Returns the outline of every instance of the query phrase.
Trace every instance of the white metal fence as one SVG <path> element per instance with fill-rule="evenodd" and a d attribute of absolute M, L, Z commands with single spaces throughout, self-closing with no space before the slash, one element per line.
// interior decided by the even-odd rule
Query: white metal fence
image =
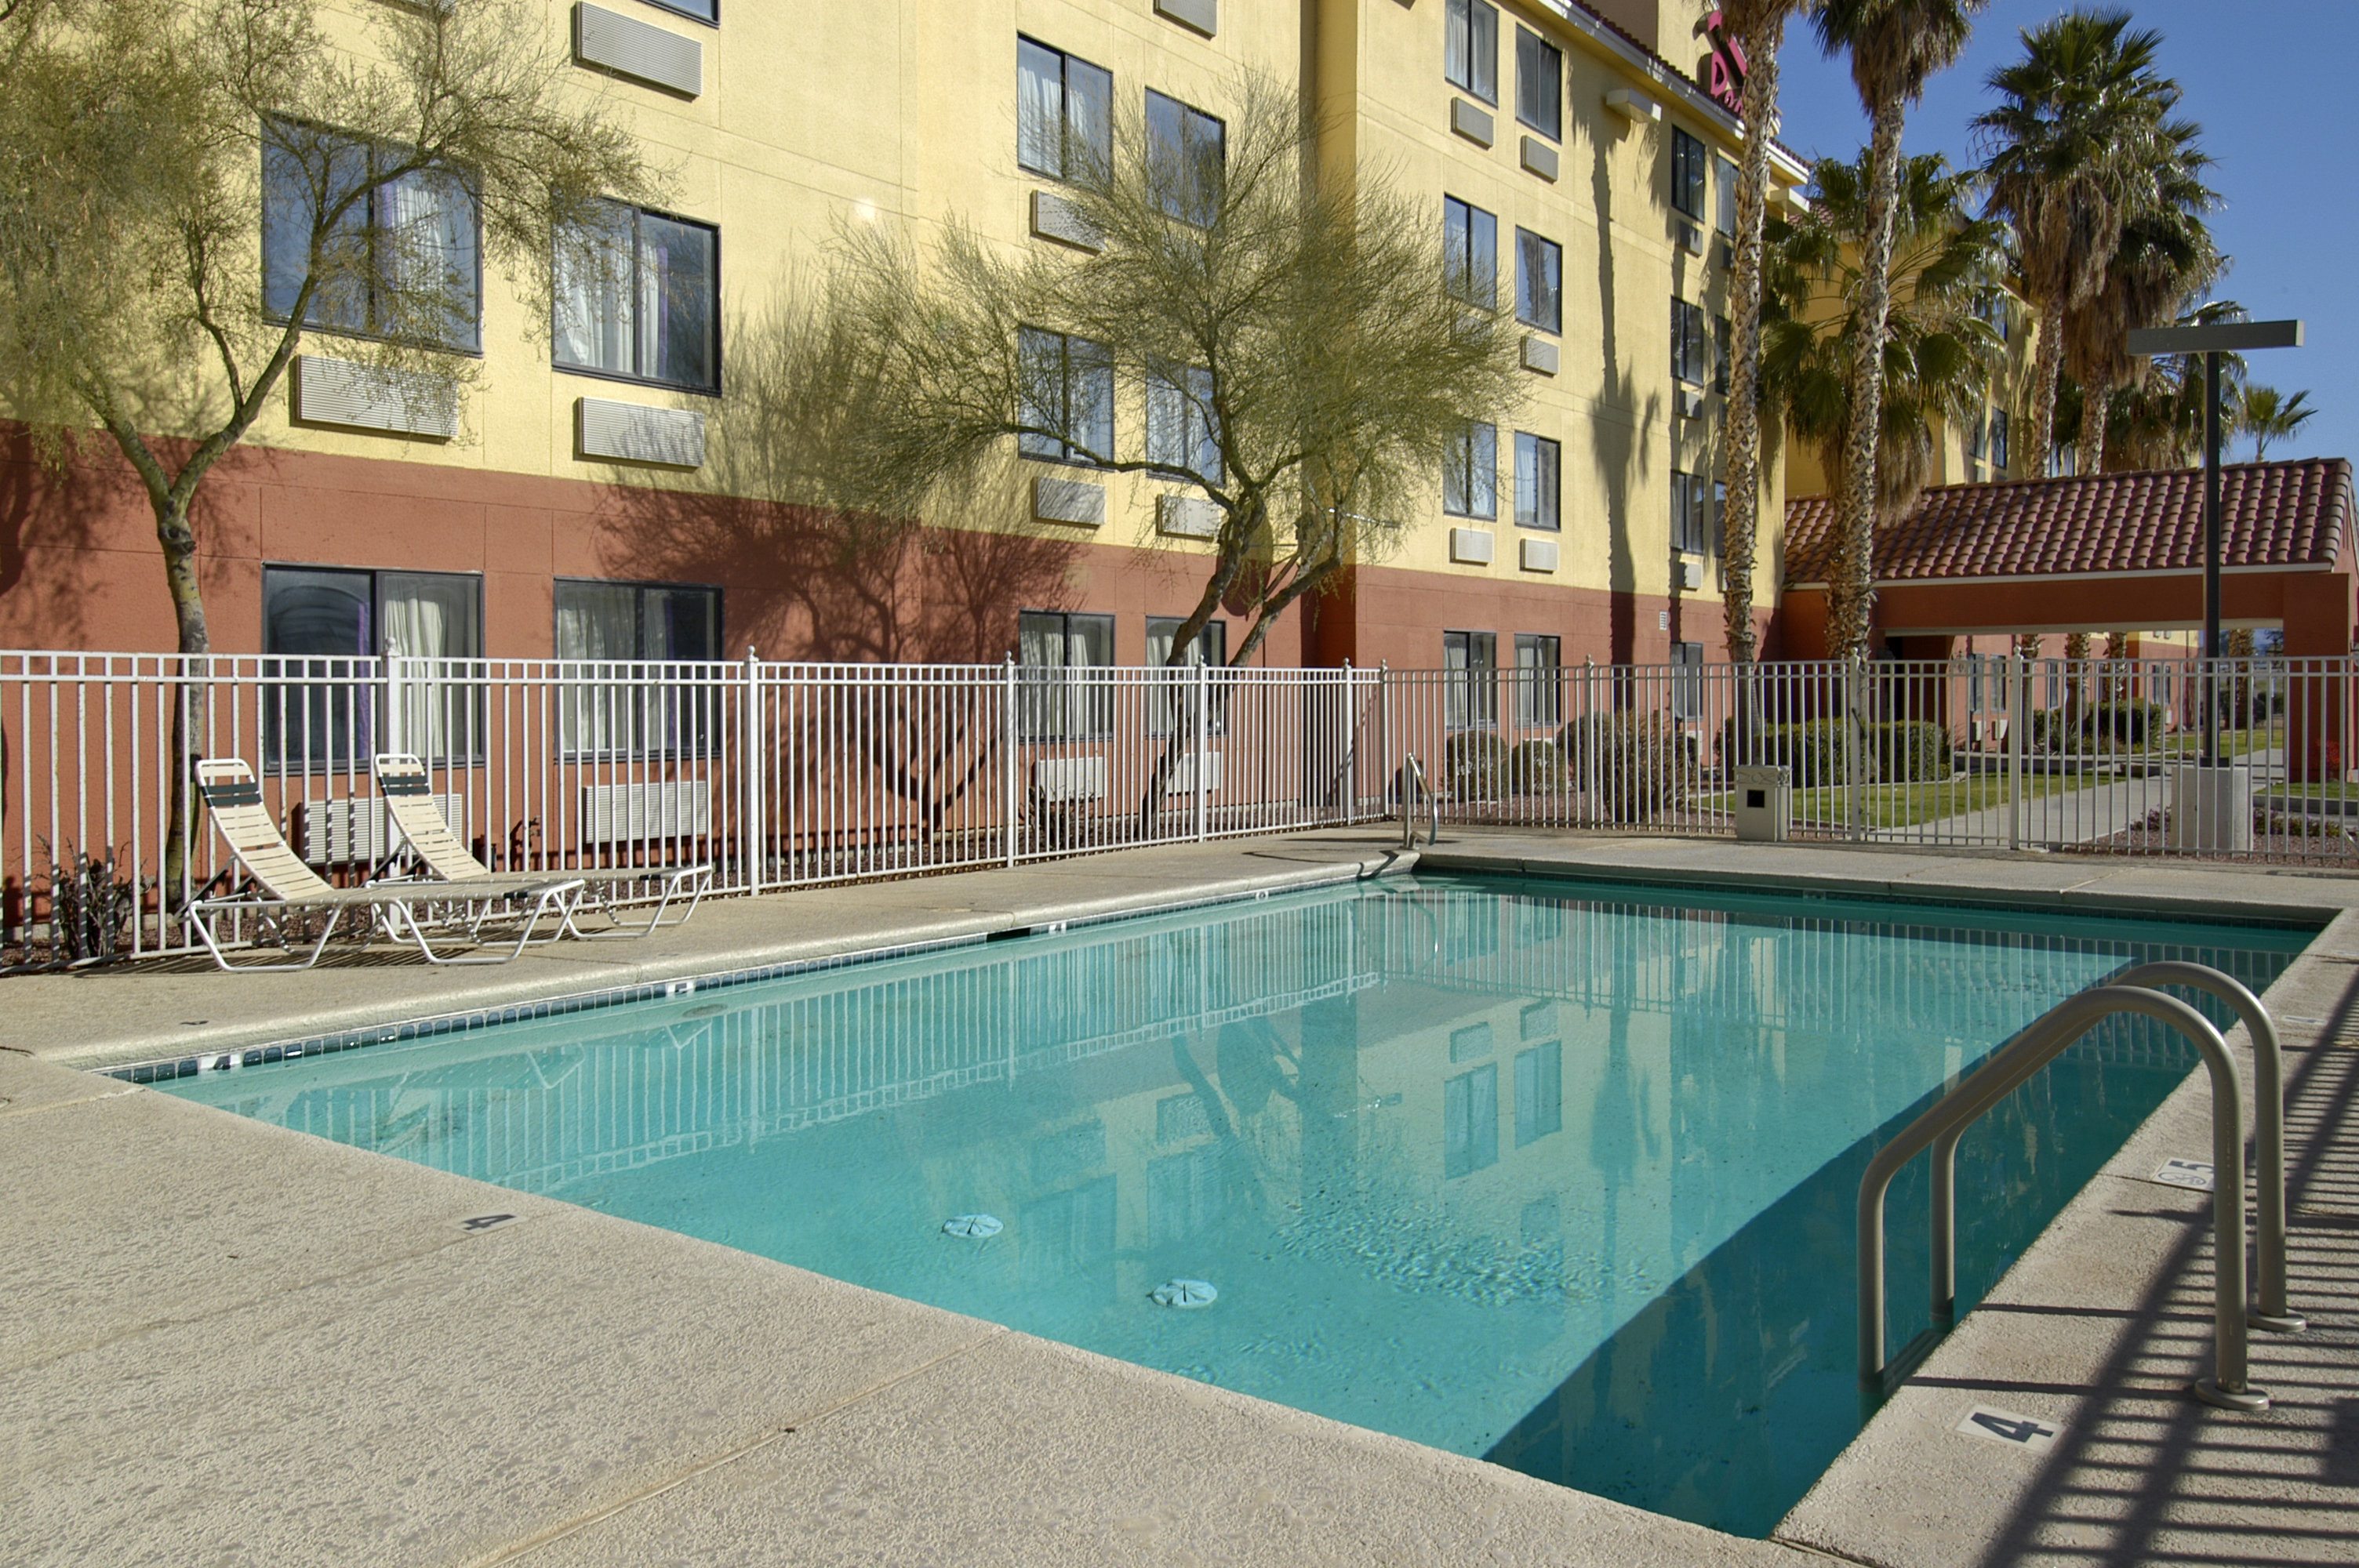
<path fill-rule="evenodd" d="M 182 786 L 189 757 L 238 755 L 253 762 L 291 844 L 327 876 L 354 881 L 377 871 L 397 850 L 371 776 L 377 752 L 424 756 L 444 815 L 494 869 L 534 871 L 710 861 L 724 893 L 1018 862 L 1128 846 L 1360 823 L 1396 815 L 1421 775 L 1446 822 L 1704 835 L 1734 831 L 1738 766 L 1785 766 L 1797 838 L 2116 853 L 2195 853 L 2359 865 L 2344 827 L 2359 798 L 2345 784 L 2353 661 L 1955 661 L 1436 670 L 1144 668 L 179 656 L 31 652 L 0 654 L 0 925 L 11 962 L 47 962 L 186 949 L 188 900 L 235 885 L 236 868 Z M 2179 793 L 2206 752 L 2206 715 L 2242 827 L 2192 833 Z"/>

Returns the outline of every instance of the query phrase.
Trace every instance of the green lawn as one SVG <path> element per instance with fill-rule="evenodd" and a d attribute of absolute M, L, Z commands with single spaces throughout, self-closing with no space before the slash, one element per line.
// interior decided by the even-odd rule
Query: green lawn
<path fill-rule="evenodd" d="M 2343 800 L 2359 800 L 2359 784 L 2335 781 L 2307 783 L 2295 782 L 2270 784 L 2259 792 L 2263 799 L 2272 795 L 2290 795 L 2312 798 Z"/>
<path fill-rule="evenodd" d="M 2007 776 L 2002 772 L 1927 783 L 1866 785 L 1862 791 L 1864 825 L 1876 829 L 1915 826 L 1965 813 L 2003 806 L 2010 801 Z M 1800 826 L 1848 826 L 1849 792 L 1841 786 L 1797 790 L 1794 795 L 1794 821 Z M 2026 773 L 2024 796 L 2027 800 L 2088 786 L 2072 775 Z M 1703 797 L 1697 803 L 1706 809 L 1729 810 L 1734 795 L 1723 794 Z"/>

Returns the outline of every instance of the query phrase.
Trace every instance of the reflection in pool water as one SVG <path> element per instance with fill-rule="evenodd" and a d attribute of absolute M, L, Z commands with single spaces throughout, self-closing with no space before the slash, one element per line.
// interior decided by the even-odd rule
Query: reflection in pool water
<path fill-rule="evenodd" d="M 2053 1002 L 2129 963 L 2170 956 L 2219 965 L 2261 989 L 2307 939 L 2302 933 L 1528 882 L 1393 879 L 822 972 L 707 994 L 179 1081 L 175 1093 L 427 1164 L 549 1195 L 1736 1531 L 1765 1534 L 1854 1433 L 1852 1201 L 1879 1135 Z M 2140 1020 L 2115 1019 L 1984 1123 L 1961 1149 L 1961 1296 L 1977 1295 L 2193 1065 L 2192 1052 Z M 1891 1202 L 1896 1344 L 1923 1326 L 1922 1188 L 1901 1184 Z M 1217 1292 L 1195 1311 L 1158 1305 L 1158 1287 L 1192 1281 Z"/>

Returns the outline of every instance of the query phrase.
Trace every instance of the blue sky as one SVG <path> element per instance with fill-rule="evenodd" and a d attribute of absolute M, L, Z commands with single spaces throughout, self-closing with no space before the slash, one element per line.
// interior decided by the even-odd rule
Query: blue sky
<path fill-rule="evenodd" d="M 2136 24 L 2162 33 L 2161 66 L 2185 88 L 2184 112 L 2203 124 L 2225 208 L 2212 219 L 2215 236 L 2235 262 L 2221 290 L 2260 319 L 2301 318 L 2306 323 L 2306 347 L 2252 356 L 2253 379 L 2288 390 L 2307 388 L 2321 411 L 2290 445 L 2272 448 L 2271 456 L 2359 456 L 2359 308 L 2352 276 L 2359 267 L 2359 200 L 2349 183 L 2355 143 L 2359 143 L 2359 100 L 2340 77 L 2359 56 L 2359 5 L 2301 0 L 2131 0 Z M 1939 150 L 1962 165 L 1976 161 L 1967 124 L 1994 100 L 1984 83 L 1992 69 L 2020 55 L 2019 32 L 2067 8 L 2053 0 L 1993 0 L 1960 64 L 1932 82 L 1908 120 L 1905 143 L 1910 153 Z M 1783 142 L 1806 156 L 1856 156 L 1868 126 L 1843 62 L 1824 59 L 1808 28 L 1791 28 L 1782 59 Z M 2231 461 L 2250 456 L 2248 441 L 2231 444 Z"/>

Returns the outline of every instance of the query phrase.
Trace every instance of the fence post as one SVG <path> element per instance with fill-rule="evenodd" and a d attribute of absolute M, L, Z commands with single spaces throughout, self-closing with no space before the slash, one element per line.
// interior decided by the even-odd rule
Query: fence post
<path fill-rule="evenodd" d="M 1194 679 L 1195 692 L 1191 769 L 1194 801 L 1194 838 L 1201 843 L 1207 836 L 1207 775 L 1209 771 L 1208 737 L 1209 662 L 1200 655 L 1194 660 Z"/>
<path fill-rule="evenodd" d="M 1016 662 L 1012 654 L 1006 656 L 1003 665 L 1003 805 L 1006 864 L 1012 869 L 1017 862 L 1018 827 L 1017 789 L 1017 696 Z"/>
<path fill-rule="evenodd" d="M 741 795 L 741 851 L 748 892 L 760 892 L 766 868 L 766 827 L 763 795 L 766 748 L 759 744 L 762 730 L 759 658 L 756 647 L 749 643 L 745 659 L 739 728 L 739 760 Z"/>
<path fill-rule="evenodd" d="M 1863 838 L 1861 816 L 1863 803 L 1862 762 L 1864 719 L 1862 699 L 1863 670 L 1860 656 L 1854 653 L 1844 663 L 1843 675 L 1843 733 L 1845 751 L 1845 838 L 1855 842 Z"/>
<path fill-rule="evenodd" d="M 2009 654 L 2009 714 L 2007 763 L 2009 806 L 2008 849 L 2021 849 L 2027 816 L 2025 794 L 2025 759 L 2028 740 L 2028 695 L 2029 664 L 2017 648 Z"/>
<path fill-rule="evenodd" d="M 1356 817 L 1356 765 L 1358 748 L 1353 663 L 1348 657 L 1343 663 L 1336 702 L 1333 735 L 1337 752 L 1330 760 L 1333 769 L 1327 789 L 1330 799 L 1338 797 L 1338 784 L 1348 793 L 1342 800 L 1340 815 L 1331 815 L 1331 820 L 1346 824 Z"/>

